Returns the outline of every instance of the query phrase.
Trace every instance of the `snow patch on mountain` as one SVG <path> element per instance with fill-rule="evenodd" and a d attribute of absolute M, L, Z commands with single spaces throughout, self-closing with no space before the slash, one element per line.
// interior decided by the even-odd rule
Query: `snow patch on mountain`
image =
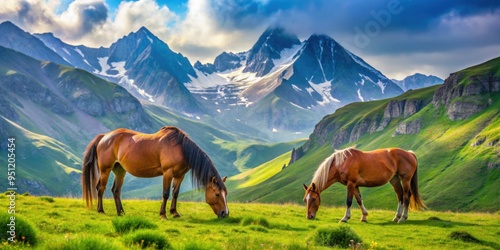
<path fill-rule="evenodd" d="M 302 89 L 301 89 L 295 85 L 293 84 L 292 83 L 292 88 L 298 92 L 302 91 Z"/>
<path fill-rule="evenodd" d="M 322 106 L 333 102 L 337 103 L 341 103 L 339 102 L 341 101 L 335 98 L 331 95 L 331 82 L 333 81 L 329 80 L 331 81 L 326 81 L 322 83 L 316 84 L 310 81 L 309 82 L 309 83 L 314 90 L 316 92 L 321 95 L 323 100 L 317 103 Z M 312 95 L 313 90 L 309 88 L 308 92 Z"/>
<path fill-rule="evenodd" d="M 231 83 L 230 81 L 216 73 L 212 74 L 205 74 L 198 70 L 199 69 L 194 69 L 196 74 L 199 77 L 194 77 L 190 75 L 189 74 L 190 82 L 185 83 L 185 85 L 188 89 L 189 90 L 194 93 L 202 93 L 205 89 L 209 88 L 213 88 L 219 86 L 223 86 Z"/>
<path fill-rule="evenodd" d="M 362 101 L 360 102 L 364 102 L 364 99 L 362 95 L 361 94 L 361 89 L 359 89 L 357 90 L 358 98 Z"/>
<path fill-rule="evenodd" d="M 94 73 L 99 74 L 104 76 L 108 76 L 106 72 L 110 69 L 110 67 L 107 63 L 109 57 L 99 57 L 98 59 L 97 57 L 100 67 L 101 67 L 101 71 L 100 72 L 96 70 L 95 69 Z"/>
<path fill-rule="evenodd" d="M 287 67 L 293 64 L 297 57 L 295 57 L 295 56 L 303 46 L 303 44 L 298 44 L 291 47 L 292 48 L 283 49 L 280 54 L 280 58 L 278 59 L 274 59 L 272 64 L 276 65 L 271 70 L 269 74 L 271 74 L 282 69 Z"/>
<path fill-rule="evenodd" d="M 102 76 L 118 78 L 119 79 L 118 84 L 124 87 L 128 90 L 141 96 L 145 99 L 151 102 L 155 102 L 152 95 L 148 93 L 143 89 L 139 88 L 138 86 L 134 84 L 134 79 L 129 79 L 127 75 L 126 76 L 127 71 L 125 68 L 126 61 L 115 62 L 111 62 L 111 65 L 108 64 L 109 57 L 101 57 L 97 58 L 102 71 L 95 70 L 94 73 Z M 108 73 L 109 70 L 113 70 L 117 71 L 117 74 L 112 75 Z"/>
<path fill-rule="evenodd" d="M 74 49 L 77 53 L 81 55 L 82 58 L 85 58 L 85 56 L 82 51 L 78 48 L 74 48 Z"/>
<path fill-rule="evenodd" d="M 383 95 L 385 90 L 386 85 L 387 84 L 385 84 L 379 80 L 378 79 L 377 84 L 381 89 Z"/>

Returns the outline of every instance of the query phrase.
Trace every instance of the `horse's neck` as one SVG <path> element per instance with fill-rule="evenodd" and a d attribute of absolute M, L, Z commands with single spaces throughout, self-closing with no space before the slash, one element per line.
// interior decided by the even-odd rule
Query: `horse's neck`
<path fill-rule="evenodd" d="M 336 164 L 332 164 L 331 168 L 330 168 L 327 180 L 324 186 L 323 185 L 323 190 L 320 190 L 320 192 L 321 192 L 325 190 L 335 183 L 339 181 L 338 178 L 338 171 L 337 166 L 334 165 Z"/>

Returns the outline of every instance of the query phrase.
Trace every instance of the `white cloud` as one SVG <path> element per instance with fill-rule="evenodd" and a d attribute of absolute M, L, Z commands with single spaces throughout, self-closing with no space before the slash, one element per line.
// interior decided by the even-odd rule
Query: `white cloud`
<path fill-rule="evenodd" d="M 215 9 L 212 1 L 208 0 L 190 0 L 188 3 L 188 11 L 184 20 L 176 25 L 173 37 L 167 37 L 166 40 L 171 47 L 181 52 L 193 61 L 200 60 L 206 62 L 212 62 L 215 56 L 223 51 L 229 51 L 238 52 L 248 50 L 256 41 L 248 37 L 258 37 L 259 33 L 263 31 L 263 27 L 268 25 L 264 22 L 261 23 L 261 27 L 258 26 L 251 30 L 244 30 L 225 27 L 225 23 L 221 21 L 220 14 Z"/>
<path fill-rule="evenodd" d="M 0 5 L 0 21 L 10 20 L 24 30 L 33 33 L 53 32 L 56 37 L 60 37 L 63 41 L 74 44 L 82 44 L 93 47 L 104 46 L 108 46 L 119 38 L 144 26 L 160 37 L 164 39 L 170 36 L 169 27 L 170 24 L 177 21 L 177 16 L 165 6 L 160 6 L 153 0 L 124 1 L 120 3 L 114 14 L 114 18 L 110 17 L 109 9 L 104 0 L 75 0 L 68 5 L 68 8 L 59 14 L 56 13 L 60 6 L 60 0 L 14 0 Z"/>

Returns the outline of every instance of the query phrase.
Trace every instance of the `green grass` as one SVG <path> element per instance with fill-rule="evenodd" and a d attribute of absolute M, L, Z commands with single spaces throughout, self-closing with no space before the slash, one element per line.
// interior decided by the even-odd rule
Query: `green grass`
<path fill-rule="evenodd" d="M 137 217 L 156 225 L 155 229 L 141 230 L 125 233 L 117 233 L 112 222 L 121 219 L 115 212 L 113 199 L 104 199 L 105 214 L 98 214 L 95 209 L 87 210 L 82 199 L 54 198 L 54 202 L 49 203 L 35 196 L 27 196 L 17 195 L 16 215 L 23 218 L 33 226 L 37 236 L 37 244 L 31 247 L 35 249 L 82 249 L 86 248 L 127 249 L 141 249 L 141 240 L 147 241 L 166 242 L 174 249 L 329 249 L 315 242 L 314 238 L 317 232 L 326 228 L 330 231 L 336 231 L 343 227 L 359 236 L 365 249 L 406 249 L 498 249 L 500 245 L 500 214 L 439 212 L 432 211 L 416 212 L 410 211 L 409 220 L 401 225 L 392 222 L 395 211 L 381 210 L 370 210 L 367 224 L 360 222 L 361 212 L 357 209 L 352 210 L 352 219 L 346 224 L 337 223 L 345 211 L 342 207 L 321 206 L 315 220 L 306 220 L 305 215 L 306 211 L 304 205 L 286 204 L 234 203 L 229 196 L 230 217 L 223 219 L 216 218 L 209 206 L 203 202 L 179 202 L 178 209 L 183 217 L 173 219 L 161 220 L 158 213 L 161 201 L 149 200 L 123 200 L 126 217 Z M 467 241 L 468 237 L 466 232 L 478 240 L 473 242 Z M 3 193 L 0 197 L 0 202 L 5 203 L 7 198 Z M 28 246 L 19 244 L 14 247 L 20 249 Z M 449 235 L 453 232 L 461 232 L 453 237 Z M 7 246 L 3 241 L 0 246 Z M 140 239 L 133 243 L 133 239 Z"/>
<path fill-rule="evenodd" d="M 470 84 L 471 82 L 470 76 L 474 76 L 481 75 L 485 75 L 489 73 L 496 77 L 500 76 L 500 57 L 497 57 L 481 64 L 470 67 L 457 72 L 463 74 L 462 79 L 459 84 L 464 85 Z"/>
<path fill-rule="evenodd" d="M 283 166 L 289 163 L 291 155 L 291 151 L 278 157 L 259 166 L 242 173 L 234 176 L 230 178 L 228 184 L 228 188 L 232 189 L 232 187 L 239 188 L 244 188 L 253 186 L 257 185 L 270 178 L 278 173 L 283 170 Z"/>

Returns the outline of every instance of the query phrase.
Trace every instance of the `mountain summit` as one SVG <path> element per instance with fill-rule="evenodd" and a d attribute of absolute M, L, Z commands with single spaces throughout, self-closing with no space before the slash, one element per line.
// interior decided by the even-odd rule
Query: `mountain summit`
<path fill-rule="evenodd" d="M 39 60 L 45 61 L 49 61 L 63 65 L 70 66 L 70 65 L 65 59 L 49 48 L 41 41 L 39 39 L 24 31 L 9 21 L 7 21 L 0 24 L 0 46 L 14 50 L 30 56 Z"/>
<path fill-rule="evenodd" d="M 360 58 L 344 48 L 331 37 L 321 34 L 313 34 L 307 40 L 300 42 L 296 35 L 292 34 L 280 27 L 266 29 L 249 51 L 237 53 L 225 52 L 221 54 L 215 59 L 214 64 L 206 64 L 196 63 L 195 68 L 203 73 L 209 81 L 201 81 L 196 84 L 187 84 L 188 88 L 195 93 L 199 101 L 210 107 L 210 103 L 217 103 L 217 110 L 235 110 L 235 107 L 246 107 L 242 110 L 237 108 L 244 119 L 260 123 L 255 126 L 263 126 L 274 131 L 282 129 L 288 130 L 303 131 L 307 128 L 312 128 L 314 122 L 338 108 L 352 102 L 382 99 L 394 96 L 403 93 L 402 89 L 377 70 Z M 226 100 L 229 96 L 238 102 L 230 102 Z M 228 107 L 219 108 L 225 103 L 229 103 Z"/>
<path fill-rule="evenodd" d="M 246 65 L 242 72 L 255 72 L 258 77 L 268 74 L 275 65 L 273 60 L 281 58 L 281 52 L 286 49 L 289 49 L 296 45 L 302 44 L 295 34 L 289 33 L 279 26 L 274 28 L 268 28 L 259 38 L 255 44 L 248 53 Z"/>
<path fill-rule="evenodd" d="M 145 27 L 139 29 L 119 39 L 108 48 L 89 48 L 82 45 L 75 46 L 64 43 L 50 33 L 30 35 L 26 34 L 36 40 L 40 39 L 49 49 L 52 54 L 67 59 L 64 64 L 83 69 L 96 75 L 123 86 L 136 97 L 153 102 L 175 109 L 180 113 L 199 114 L 205 113 L 204 109 L 198 104 L 184 84 L 197 77 L 196 73 L 188 59 L 181 54 L 173 52 L 168 46 Z M 29 56 L 32 52 L 26 52 Z"/>

